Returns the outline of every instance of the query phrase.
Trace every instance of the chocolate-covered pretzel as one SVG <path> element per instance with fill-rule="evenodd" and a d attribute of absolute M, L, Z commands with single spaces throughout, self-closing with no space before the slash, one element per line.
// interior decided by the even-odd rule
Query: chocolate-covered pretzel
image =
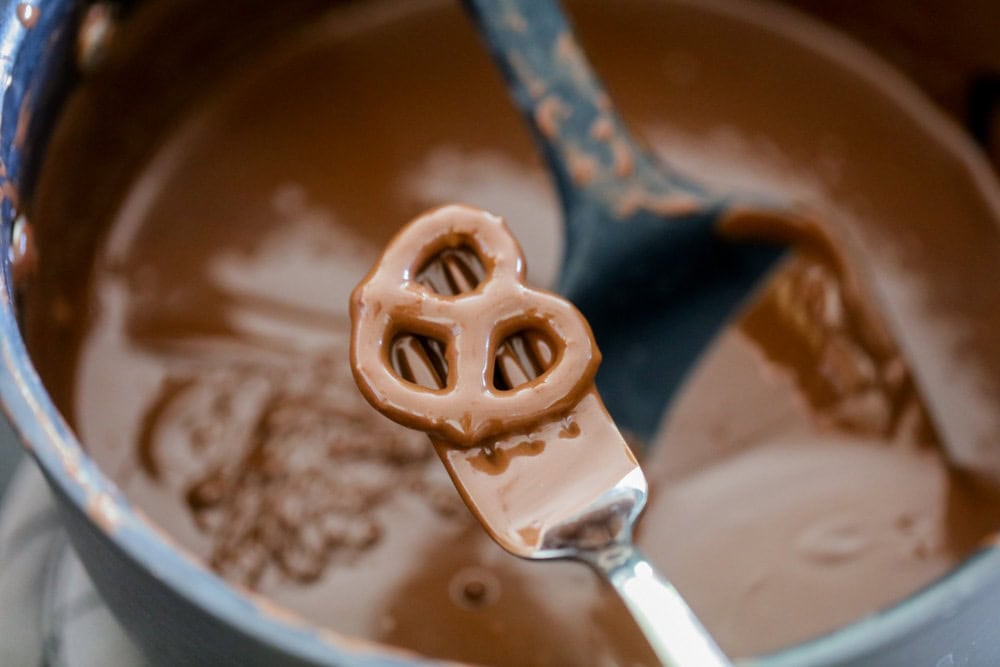
<path fill-rule="evenodd" d="M 523 429 L 572 408 L 589 389 L 601 358 L 586 320 L 570 303 L 555 294 L 525 285 L 524 255 L 502 218 L 468 206 L 450 205 L 429 212 L 413 220 L 394 237 L 375 266 L 353 292 L 351 302 L 352 331 L 351 360 L 355 379 L 364 396 L 374 407 L 401 424 L 432 433 L 457 445 L 470 446 Z M 553 345 L 553 361 L 541 375 L 513 389 L 497 389 L 492 381 L 497 347 L 509 336 L 525 330 L 540 330 Z M 429 337 L 445 343 L 448 373 L 443 389 L 426 388 L 403 378 L 391 366 L 389 354 L 394 339 L 407 334 Z M 463 247 L 473 250 L 485 268 L 485 277 L 472 291 L 442 296 L 417 282 L 416 273 L 444 249 Z"/>

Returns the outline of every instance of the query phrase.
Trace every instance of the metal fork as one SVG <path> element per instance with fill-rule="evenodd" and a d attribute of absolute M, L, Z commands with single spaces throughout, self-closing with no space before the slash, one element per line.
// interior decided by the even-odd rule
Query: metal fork
<path fill-rule="evenodd" d="M 639 625 L 662 664 L 680 667 L 711 667 L 731 664 L 677 591 L 636 548 L 632 540 L 632 527 L 646 504 L 648 489 L 642 470 L 605 410 L 595 388 L 569 416 L 542 426 L 531 433 L 491 443 L 487 451 L 459 448 L 431 437 L 459 492 L 493 538 L 512 554 L 529 559 L 573 559 L 586 563 L 613 586 Z M 395 370 L 406 379 L 437 389 L 446 385 L 447 365 L 442 347 L 435 341 L 417 336 L 405 336 L 396 340 L 390 354 Z M 495 367 L 497 381 L 512 389 L 541 374 L 551 361 L 551 350 L 543 338 L 529 333 L 510 338 L 499 347 Z M 483 279 L 483 267 L 473 252 L 452 248 L 438 255 L 416 278 L 438 294 L 452 295 L 470 291 Z M 539 487 L 531 470 L 549 466 L 565 472 L 557 488 Z M 558 441 L 569 424 L 576 424 L 582 442 L 572 445 Z M 518 450 L 531 441 L 555 443 L 521 456 Z M 509 474 L 496 474 L 510 467 L 521 468 Z M 526 525 L 522 517 L 533 517 Z"/>

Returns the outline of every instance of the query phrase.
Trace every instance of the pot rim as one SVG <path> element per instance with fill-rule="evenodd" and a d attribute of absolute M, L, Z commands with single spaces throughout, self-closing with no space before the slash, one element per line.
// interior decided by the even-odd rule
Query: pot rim
<path fill-rule="evenodd" d="M 411 652 L 317 627 L 261 596 L 232 587 L 181 548 L 139 509 L 132 506 L 113 482 L 100 471 L 56 409 L 32 365 L 18 326 L 10 283 L 9 234 L 17 209 L 9 197 L 3 199 L 0 291 L 0 406 L 25 447 L 41 468 L 49 484 L 104 532 L 116 547 L 155 578 L 206 613 L 297 658 L 319 664 L 442 664 Z M 766 2 L 742 3 L 731 0 L 673 0 L 678 4 L 755 27 L 814 53 L 878 88 L 900 113 L 911 117 L 955 159 L 956 172 L 969 179 L 1000 222 L 1000 188 L 985 158 L 966 135 L 901 74 L 854 40 L 793 10 Z M 942 609 L 953 609 L 974 595 L 980 585 L 1000 571 L 1000 548 L 987 547 L 973 555 L 948 574 L 895 605 L 818 638 L 742 663 L 759 666 L 816 665 L 850 661 L 943 616 Z M 39 1 L 40 21 L 29 30 L 16 19 L 18 0 L 0 0 L 0 52 L 12 56 L 0 59 L 1 119 L 19 117 L 23 107 L 32 105 L 30 84 L 43 74 L 37 36 L 63 31 L 74 19 L 73 0 Z M 7 183 L 16 178 L 21 155 L 13 140 L 15 123 L 0 123 L 0 172 Z"/>

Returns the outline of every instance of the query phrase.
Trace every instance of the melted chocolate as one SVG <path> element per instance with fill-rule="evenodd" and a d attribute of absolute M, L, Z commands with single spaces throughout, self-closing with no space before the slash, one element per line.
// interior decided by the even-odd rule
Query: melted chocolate
<path fill-rule="evenodd" d="M 643 466 L 657 486 L 640 528 L 639 543 L 656 556 L 721 645 L 736 648 L 740 654 L 759 653 L 828 631 L 900 598 L 946 572 L 961 557 L 979 548 L 1000 524 L 1000 497 L 949 469 L 921 401 L 896 351 L 873 343 L 869 333 L 876 323 L 863 321 L 830 258 L 811 251 L 790 259 L 733 327 L 725 332 L 691 379 L 667 419 L 651 460 Z M 748 633 L 748 618 L 767 624 L 767 634 Z M 652 527 L 671 525 L 676 533 L 660 533 Z"/>
<path fill-rule="evenodd" d="M 525 285 L 524 255 L 502 218 L 468 206 L 450 205 L 425 213 L 409 223 L 393 239 L 351 297 L 352 341 L 351 353 L 352 369 L 361 391 L 374 407 L 399 423 L 429 433 L 452 445 L 471 446 L 529 429 L 572 408 L 591 387 L 600 356 L 586 320 L 572 305 L 557 295 Z M 543 374 L 502 392 L 496 388 L 493 374 L 498 349 L 512 334 L 531 329 L 542 331 L 554 347 L 555 361 Z M 391 364 L 392 338 L 401 335 L 420 335 L 439 341 L 445 348 L 447 372 L 440 387 L 427 388 L 399 376 Z M 485 278 L 466 293 L 443 295 L 428 289 L 416 279 L 420 268 L 446 250 L 470 246 L 485 267 Z"/>
<path fill-rule="evenodd" d="M 558 263 L 558 213 L 535 154 L 491 65 L 457 7 L 383 3 L 336 8 L 330 18 L 272 48 L 254 39 L 258 52 L 176 48 L 169 21 L 160 41 L 137 27 L 162 3 L 118 27 L 107 68 L 86 83 L 61 120 L 31 211 L 39 264 L 25 303 L 33 357 L 54 397 L 94 458 L 134 502 L 184 546 L 233 582 L 254 588 L 318 624 L 440 657 L 492 664 L 654 664 L 625 609 L 582 565 L 522 562 L 496 546 L 469 515 L 425 439 L 383 420 L 357 393 L 348 365 L 347 297 L 399 223 L 440 202 L 459 199 L 504 215 L 524 244 L 536 283 L 549 284 Z M 802 641 L 899 600 L 952 568 L 1000 525 L 999 504 L 947 468 L 905 366 L 879 336 L 864 299 L 843 296 L 843 272 L 821 252 L 808 251 L 790 261 L 706 357 L 664 422 L 662 441 L 644 464 L 654 494 L 639 527 L 638 544 L 675 583 L 729 655 L 747 655 Z M 938 249 L 953 249 L 996 222 L 986 205 L 935 180 L 944 160 L 920 131 L 864 111 L 873 93 L 856 90 L 833 74 L 822 77 L 824 90 L 852 90 L 848 95 L 816 94 L 812 55 L 785 61 L 782 43 L 682 4 L 579 3 L 576 18 L 586 46 L 628 118 L 682 167 L 810 200 L 840 226 L 871 226 L 895 272 L 926 293 L 934 319 L 986 331 L 989 317 L 974 318 L 950 281 L 933 287 L 942 263 L 910 240 L 935 237 L 942 218 L 965 231 Z M 185 53 L 228 62 L 241 53 L 240 71 L 208 80 L 199 62 L 183 77 L 158 69 Z M 542 457 L 530 438 L 467 464 L 494 472 Z M 163 103 L 149 83 L 194 87 L 172 105 Z M 556 426 L 571 441 L 584 430 L 574 421 Z M 212 39 L 233 22 L 221 19 L 212 25 Z M 910 149 L 923 159 L 888 160 Z M 92 169 L 93 155 L 117 169 Z M 788 67 L 765 67 L 779 57 Z"/>

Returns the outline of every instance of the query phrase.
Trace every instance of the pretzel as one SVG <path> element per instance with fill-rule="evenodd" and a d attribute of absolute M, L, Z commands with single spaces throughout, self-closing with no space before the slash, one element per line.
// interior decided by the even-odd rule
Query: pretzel
<path fill-rule="evenodd" d="M 555 294 L 525 285 L 525 255 L 502 218 L 469 206 L 450 205 L 430 211 L 412 221 L 391 240 L 379 261 L 351 294 L 351 366 L 360 391 L 375 408 L 398 423 L 433 434 L 456 445 L 468 447 L 529 428 L 543 420 L 553 418 L 573 407 L 591 386 L 601 358 L 588 323 L 574 306 Z M 554 348 L 553 362 L 540 376 L 513 389 L 498 390 L 492 380 L 496 347 L 512 334 L 532 328 L 545 333 Z M 448 376 L 443 389 L 426 388 L 404 379 L 392 367 L 389 354 L 394 340 L 405 333 L 437 339 L 445 344 Z M 483 263 L 487 275 L 473 290 L 455 295 L 441 295 L 416 282 L 416 273 L 444 249 L 469 246 Z"/>

